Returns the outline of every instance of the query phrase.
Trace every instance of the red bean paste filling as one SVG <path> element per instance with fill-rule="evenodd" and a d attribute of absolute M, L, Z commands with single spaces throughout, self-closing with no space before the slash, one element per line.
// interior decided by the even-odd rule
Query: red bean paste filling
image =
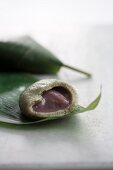
<path fill-rule="evenodd" d="M 70 93 L 66 88 L 58 86 L 59 87 L 55 87 L 50 90 L 46 91 L 42 94 L 43 100 L 41 102 L 35 103 L 32 107 L 34 111 L 38 112 L 42 112 L 46 113 L 49 112 L 54 112 L 60 110 L 66 109 L 68 106 L 69 108 L 69 106 L 71 102 L 71 95 Z"/>

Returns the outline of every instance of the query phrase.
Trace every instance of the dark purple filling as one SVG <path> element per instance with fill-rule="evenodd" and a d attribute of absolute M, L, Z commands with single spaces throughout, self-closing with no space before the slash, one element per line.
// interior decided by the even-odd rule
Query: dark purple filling
<path fill-rule="evenodd" d="M 56 87 L 52 89 L 47 91 L 42 94 L 43 100 L 41 102 L 37 103 L 32 106 L 34 111 L 39 112 L 56 112 L 54 111 L 62 110 L 66 108 L 70 105 L 71 100 L 71 96 L 69 91 L 66 89 L 62 87 Z"/>

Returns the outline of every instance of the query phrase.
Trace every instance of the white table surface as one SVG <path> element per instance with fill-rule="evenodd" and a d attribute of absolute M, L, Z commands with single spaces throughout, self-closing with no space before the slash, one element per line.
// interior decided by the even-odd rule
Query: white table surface
<path fill-rule="evenodd" d="M 86 105 L 98 95 L 100 86 L 102 84 L 102 98 L 100 104 L 96 110 L 76 115 L 68 119 L 60 120 L 22 128 L 7 127 L 3 125 L 0 126 L 0 169 L 10 169 L 14 170 L 19 169 L 26 169 L 30 170 L 35 169 L 81 169 L 93 169 L 91 168 L 100 169 L 113 168 L 113 73 L 112 69 L 113 65 L 113 1 L 77 1 L 71 0 L 67 1 L 61 0 L 41 0 L 36 1 L 34 0 L 30 1 L 24 0 L 16 1 L 18 0 L 0 0 L 0 38 L 4 39 L 17 36 L 24 34 L 28 34 L 34 37 L 39 42 L 46 46 L 58 56 L 64 62 L 81 68 L 93 73 L 93 79 L 87 79 L 81 75 L 65 69 L 61 69 L 57 78 L 70 82 L 78 89 L 79 101 L 81 105 Z"/>

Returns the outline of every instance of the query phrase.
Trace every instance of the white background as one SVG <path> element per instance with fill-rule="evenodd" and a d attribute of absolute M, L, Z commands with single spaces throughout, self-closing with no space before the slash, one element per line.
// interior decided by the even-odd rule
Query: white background
<path fill-rule="evenodd" d="M 100 83 L 102 86 L 102 98 L 100 104 L 96 110 L 82 114 L 77 115 L 67 120 L 65 120 L 42 124 L 31 127 L 26 127 L 21 129 L 10 127 L 0 126 L 0 168 L 5 169 L 13 169 L 26 168 L 31 169 L 35 168 L 39 169 L 44 168 L 52 169 L 64 167 L 68 169 L 80 167 L 84 168 L 89 166 L 93 166 L 99 168 L 112 167 L 113 161 L 113 87 L 113 74 L 112 70 L 113 56 L 113 0 L 108 0 L 48 0 L 0 0 L 0 39 L 6 39 L 25 34 L 31 35 L 33 37 L 39 42 L 47 47 L 52 51 L 63 61 L 74 66 L 78 66 L 93 73 L 93 79 L 87 79 L 80 75 L 62 68 L 57 77 L 71 83 L 78 88 L 79 102 L 84 105 L 87 105 L 99 92 Z"/>

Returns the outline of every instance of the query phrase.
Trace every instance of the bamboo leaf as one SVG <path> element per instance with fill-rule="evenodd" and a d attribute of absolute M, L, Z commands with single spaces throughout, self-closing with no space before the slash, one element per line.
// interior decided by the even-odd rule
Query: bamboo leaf
<path fill-rule="evenodd" d="M 17 72 L 23 72 L 41 74 L 57 74 L 57 73 L 61 67 L 65 67 L 72 70 L 80 73 L 85 75 L 89 77 L 91 77 L 91 74 L 81 69 L 70 66 L 64 63 L 59 59 L 50 51 L 38 43 L 30 37 L 28 36 L 24 36 L 17 39 L 15 39 L 12 41 L 1 41 L 0 44 L 0 71 Z"/>
<path fill-rule="evenodd" d="M 19 107 L 19 97 L 25 88 L 38 80 L 39 79 L 35 76 L 27 74 L 11 74 L 3 73 L 5 74 L 0 74 L 0 122 L 14 124 L 22 125 L 31 124 L 35 124 L 37 123 L 46 121 L 60 118 L 59 116 L 54 118 L 48 118 L 36 120 L 37 121 L 28 118 L 23 115 Z M 69 113 L 68 116 L 73 114 L 80 113 L 92 110 L 96 108 L 99 102 L 101 97 L 101 92 L 98 97 L 90 104 L 86 107 L 86 108 L 79 105 L 76 107 L 74 112 L 73 113 Z"/>
<path fill-rule="evenodd" d="M 44 47 L 43 46 L 39 44 L 30 37 L 28 36 L 25 36 L 21 37 L 12 41 L 10 41 L 0 42 L 0 71 L 21 72 L 33 73 L 42 74 L 56 74 L 56 73 L 60 68 L 62 66 L 62 62 L 53 54 Z"/>
<path fill-rule="evenodd" d="M 82 107 L 84 106 L 77 105 L 73 113 L 72 114 L 80 113 L 93 110 L 97 107 L 101 98 L 101 91 L 100 93 L 96 98 L 95 100 L 90 103 L 87 107 Z"/>

